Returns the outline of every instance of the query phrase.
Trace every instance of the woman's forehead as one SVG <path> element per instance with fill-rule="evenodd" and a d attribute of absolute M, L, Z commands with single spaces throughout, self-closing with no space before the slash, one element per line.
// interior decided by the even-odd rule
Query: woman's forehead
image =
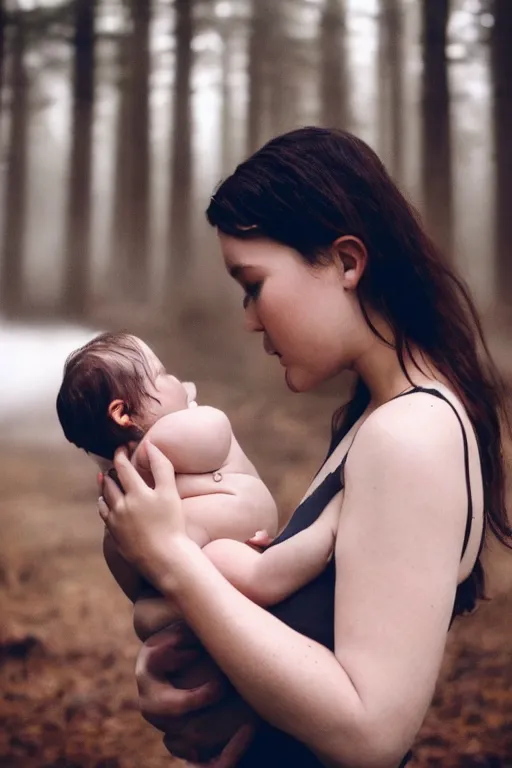
<path fill-rule="evenodd" d="M 226 268 L 233 274 L 234 269 L 239 272 L 250 267 L 267 267 L 276 266 L 278 259 L 282 262 L 282 257 L 292 257 L 295 253 L 289 248 L 267 238 L 241 239 L 219 232 L 219 239 Z"/>
<path fill-rule="evenodd" d="M 250 250 L 246 246 L 250 243 L 225 234 L 219 231 L 218 236 L 222 253 L 227 266 L 231 265 L 237 265 Z"/>

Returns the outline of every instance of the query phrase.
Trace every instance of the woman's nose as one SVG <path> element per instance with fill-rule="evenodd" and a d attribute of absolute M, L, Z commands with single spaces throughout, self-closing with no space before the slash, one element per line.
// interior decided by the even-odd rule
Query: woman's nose
<path fill-rule="evenodd" d="M 246 308 L 245 313 L 245 330 L 249 332 L 260 332 L 264 330 L 253 304 L 249 304 Z"/>

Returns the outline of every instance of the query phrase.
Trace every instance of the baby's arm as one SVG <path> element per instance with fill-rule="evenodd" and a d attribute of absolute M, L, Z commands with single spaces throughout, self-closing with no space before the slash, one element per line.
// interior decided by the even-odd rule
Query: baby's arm
<path fill-rule="evenodd" d="M 332 556 L 335 538 L 334 529 L 327 525 L 325 520 L 317 520 L 313 525 L 262 553 L 245 544 L 227 539 L 221 539 L 211 542 L 203 550 L 221 573 L 241 592 L 254 602 L 262 606 L 268 606 L 278 603 L 317 577 L 324 570 Z"/>
<path fill-rule="evenodd" d="M 194 408 L 181 410 L 162 417 L 147 432 L 146 437 L 161 450 L 173 464 L 176 473 L 197 474 L 212 472 L 221 469 L 228 457 L 232 440 L 232 430 L 228 417 L 221 410 L 208 406 L 199 406 Z M 143 439 L 135 451 L 132 460 L 137 470 L 147 471 L 149 468 Z"/>
<path fill-rule="evenodd" d="M 189 534 L 201 547 L 214 539 L 229 538 L 244 542 L 253 535 L 255 530 L 266 529 L 271 536 L 275 536 L 277 525 L 277 510 L 273 498 L 261 479 L 248 473 L 236 473 L 227 477 L 217 484 L 210 478 L 206 480 L 207 485 L 200 491 L 202 484 L 194 477 L 195 494 L 182 499 Z M 222 411 L 208 406 L 200 406 L 163 416 L 148 432 L 147 436 L 164 454 L 173 463 L 176 473 L 184 475 L 206 475 L 222 468 L 227 461 L 233 436 L 229 419 Z M 149 466 L 143 440 L 132 456 L 132 461 L 147 483 Z"/>
<path fill-rule="evenodd" d="M 256 530 L 265 529 L 273 538 L 277 531 L 277 510 L 272 495 L 261 480 L 252 476 L 240 474 L 234 479 L 230 478 L 227 482 L 228 487 L 225 492 L 221 491 L 182 499 L 182 503 L 186 521 L 188 535 L 202 547 L 214 540 L 229 538 L 243 543 L 251 538 Z"/>

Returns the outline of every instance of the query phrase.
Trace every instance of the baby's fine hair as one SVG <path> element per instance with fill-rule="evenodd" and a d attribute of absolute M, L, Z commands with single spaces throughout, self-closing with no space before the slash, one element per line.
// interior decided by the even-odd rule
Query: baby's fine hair
<path fill-rule="evenodd" d="M 56 401 L 57 414 L 67 440 L 87 452 L 96 454 L 111 461 L 117 448 L 133 440 L 139 441 L 145 432 L 137 426 L 120 426 L 110 417 L 108 410 L 110 403 L 116 399 L 123 400 L 127 414 L 131 416 L 140 413 L 146 399 L 153 397 L 146 390 L 147 381 L 153 378 L 142 350 L 134 337 L 126 333 L 106 333 L 100 334 L 70 355 L 65 362 L 63 379 Z"/>

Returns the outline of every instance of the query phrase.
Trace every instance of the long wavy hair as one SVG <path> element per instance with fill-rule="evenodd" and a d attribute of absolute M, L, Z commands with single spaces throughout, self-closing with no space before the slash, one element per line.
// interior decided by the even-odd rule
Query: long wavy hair
<path fill-rule="evenodd" d="M 368 261 L 358 287 L 358 297 L 367 322 L 375 334 L 380 335 L 369 319 L 368 309 L 372 308 L 388 322 L 394 334 L 394 344 L 402 369 L 406 373 L 404 358 L 414 348 L 419 348 L 449 382 L 463 403 L 476 433 L 483 476 L 485 522 L 497 538 L 508 547 L 512 547 L 512 531 L 509 525 L 505 501 L 505 468 L 502 433 L 504 425 L 511 427 L 507 414 L 505 389 L 487 348 L 478 314 L 468 289 L 423 230 L 419 217 L 391 179 L 379 158 L 362 140 L 342 130 L 313 127 L 305 127 L 274 138 L 239 166 L 215 191 L 206 213 L 209 223 L 228 235 L 243 239 L 266 237 L 295 249 L 309 265 L 321 265 L 328 257 L 329 247 L 339 236 L 352 235 L 363 241 L 368 253 Z M 333 435 L 353 424 L 365 410 L 370 398 L 366 384 L 359 378 L 351 401 L 333 415 Z M 479 596 L 483 596 L 483 572 L 477 590 Z"/>

